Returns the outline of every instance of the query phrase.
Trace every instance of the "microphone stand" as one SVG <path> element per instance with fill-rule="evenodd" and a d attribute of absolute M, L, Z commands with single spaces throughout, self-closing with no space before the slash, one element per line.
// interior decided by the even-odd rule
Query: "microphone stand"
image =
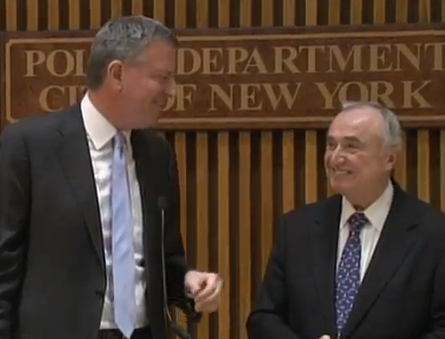
<path fill-rule="evenodd" d="M 193 339 L 191 335 L 187 332 L 181 328 L 179 326 L 172 318 L 168 305 L 167 287 L 166 280 L 166 272 L 165 253 L 164 242 L 165 234 L 164 236 L 165 228 L 165 209 L 164 199 L 159 198 L 159 207 L 161 211 L 161 244 L 162 272 L 163 294 L 164 312 L 167 317 L 168 323 L 171 329 L 182 339 Z"/>

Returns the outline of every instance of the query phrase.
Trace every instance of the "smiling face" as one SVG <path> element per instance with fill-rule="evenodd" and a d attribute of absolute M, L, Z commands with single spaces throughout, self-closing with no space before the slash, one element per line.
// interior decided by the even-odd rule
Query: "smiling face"
<path fill-rule="evenodd" d="M 328 131 L 325 155 L 325 167 L 330 184 L 335 191 L 345 196 L 350 202 L 361 206 L 370 204 L 384 191 L 396 159 L 396 152 L 394 148 L 385 145 L 385 132 L 383 116 L 373 108 L 361 107 L 342 112 L 334 119 Z"/>
<path fill-rule="evenodd" d="M 116 105 L 118 105 L 121 117 L 119 125 L 128 129 L 133 128 L 145 128 L 155 125 L 161 112 L 165 107 L 170 97 L 174 95 L 175 87 L 174 75 L 176 67 L 176 48 L 167 42 L 160 40 L 155 40 L 139 55 L 136 61 L 126 62 L 117 61 L 110 63 L 108 68 L 109 78 L 111 82 L 118 99 Z"/>

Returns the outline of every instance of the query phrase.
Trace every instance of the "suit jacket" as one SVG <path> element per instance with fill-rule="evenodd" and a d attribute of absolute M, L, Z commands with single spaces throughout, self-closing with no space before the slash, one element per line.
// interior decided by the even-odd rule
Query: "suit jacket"
<path fill-rule="evenodd" d="M 445 214 L 425 203 L 408 195 L 395 184 L 394 199 L 372 259 L 365 275 L 341 338 L 364 339 L 445 339 Z M 341 197 L 336 195 L 323 201 L 294 210 L 283 216 L 276 239 L 259 293 L 258 299 L 246 323 L 249 339 L 305 339 L 318 338 L 325 334 L 337 339 L 335 304 L 335 280 L 338 236 L 341 207 Z"/>
<path fill-rule="evenodd" d="M 98 204 L 88 146 L 79 104 L 60 112 L 35 116 L 5 127 L 1 135 L 0 146 L 0 339 L 92 339 L 97 337 L 102 311 L 106 282 L 104 255 Z M 184 296 L 184 275 L 188 271 L 179 226 L 179 186 L 175 157 L 167 142 L 152 130 L 134 130 L 131 137 L 143 208 L 143 237 L 147 286 L 146 298 L 148 318 L 154 338 L 165 338 L 165 325 L 163 309 L 161 250 L 161 216 L 157 200 L 162 197 L 168 201 L 165 230 L 165 247 L 168 295 L 179 302 L 181 307 L 193 309 L 193 303 Z"/>

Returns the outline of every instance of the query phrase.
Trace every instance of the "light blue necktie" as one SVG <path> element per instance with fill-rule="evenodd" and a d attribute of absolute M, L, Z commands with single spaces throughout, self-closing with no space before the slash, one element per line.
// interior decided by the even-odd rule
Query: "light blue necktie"
<path fill-rule="evenodd" d="M 133 242 L 133 223 L 127 172 L 127 163 L 125 151 L 125 136 L 121 133 L 117 133 L 114 138 L 114 146 L 112 172 L 111 201 L 112 211 L 112 264 L 113 268 L 114 302 L 115 320 L 118 327 L 127 338 L 130 338 L 135 326 L 136 317 L 135 294 L 135 268 Z"/>

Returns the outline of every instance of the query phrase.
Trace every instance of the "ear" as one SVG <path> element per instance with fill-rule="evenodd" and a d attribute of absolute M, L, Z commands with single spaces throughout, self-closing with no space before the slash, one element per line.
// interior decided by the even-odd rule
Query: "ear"
<path fill-rule="evenodd" d="M 107 69 L 107 77 L 109 78 L 111 86 L 119 91 L 122 87 L 123 69 L 123 64 L 122 62 L 118 60 L 113 60 L 115 61 L 110 62 Z"/>
<path fill-rule="evenodd" d="M 387 162 L 386 164 L 388 169 L 390 170 L 394 168 L 396 165 L 398 157 L 398 151 L 395 147 L 394 149 L 390 150 L 389 154 L 388 152 Z"/>

